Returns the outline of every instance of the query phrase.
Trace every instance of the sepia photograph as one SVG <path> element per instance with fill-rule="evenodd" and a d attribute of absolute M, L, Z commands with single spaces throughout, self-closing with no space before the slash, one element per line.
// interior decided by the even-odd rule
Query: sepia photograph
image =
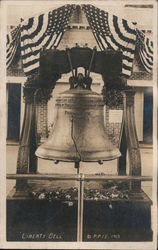
<path fill-rule="evenodd" d="M 1 43 L 0 52 L 1 56 L 0 71 L 1 75 L 0 92 L 0 145 L 1 163 L 0 196 L 0 248 L 7 249 L 137 249 L 157 250 L 157 244 L 157 1 L 32 1 L 8 1 L 2 0 L 0 4 L 1 18 L 1 25 L 0 29 Z"/>

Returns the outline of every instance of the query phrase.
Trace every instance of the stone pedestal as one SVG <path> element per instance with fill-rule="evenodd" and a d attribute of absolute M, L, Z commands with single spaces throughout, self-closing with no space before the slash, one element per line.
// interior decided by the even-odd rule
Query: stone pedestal
<path fill-rule="evenodd" d="M 152 241 L 151 216 L 151 201 L 143 191 L 139 192 L 140 193 L 131 192 L 128 200 L 120 200 L 114 199 L 106 201 L 84 200 L 83 231 L 83 241 L 89 242 L 92 241 L 112 242 L 123 241 Z M 55 200 L 51 202 L 47 200 L 38 200 L 27 197 L 21 197 L 21 199 L 14 197 L 7 199 L 7 241 L 53 241 L 51 242 L 59 241 L 77 241 L 77 201 L 75 200 L 69 201 Z"/>

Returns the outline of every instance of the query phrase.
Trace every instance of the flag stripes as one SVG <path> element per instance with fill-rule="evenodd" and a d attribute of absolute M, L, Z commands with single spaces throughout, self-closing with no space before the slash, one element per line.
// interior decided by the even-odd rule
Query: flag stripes
<path fill-rule="evenodd" d="M 6 61 L 7 69 L 11 64 L 12 62 L 16 53 L 18 47 L 20 43 L 20 25 L 16 26 L 18 27 L 12 29 L 7 35 L 6 53 Z"/>
<path fill-rule="evenodd" d="M 39 65 L 39 61 L 40 53 L 42 49 L 50 49 L 58 46 L 61 40 L 65 30 L 68 26 L 69 20 L 75 7 L 74 5 L 66 5 L 56 9 L 48 12 L 39 16 L 33 17 L 23 21 L 21 24 L 21 52 L 23 64 L 23 68 L 26 75 L 30 75 L 38 71 Z"/>
<path fill-rule="evenodd" d="M 21 45 L 21 57 L 22 59 L 24 72 L 28 76 L 38 71 L 40 54 L 42 49 L 51 49 L 58 46 L 68 25 L 71 16 L 76 6 L 68 4 L 52 11 L 49 11 L 45 13 L 22 21 L 21 24 L 14 28 L 7 34 L 6 57 L 6 63 L 8 68 L 10 66 L 18 50 L 17 48 Z M 137 50 L 141 63 L 146 71 L 150 73 L 152 72 L 153 64 L 153 42 L 141 31 L 136 28 L 136 24 L 120 18 L 89 4 L 85 5 L 83 3 L 82 8 L 86 16 L 91 29 L 100 50 L 104 50 L 109 49 L 122 51 L 122 74 L 126 77 L 130 77 L 132 70 L 134 56 Z"/>
<path fill-rule="evenodd" d="M 150 73 L 152 72 L 153 64 L 153 42 L 141 31 L 137 29 L 137 41 L 136 45 L 138 52 L 140 60 L 145 70 Z"/>
<path fill-rule="evenodd" d="M 109 13 L 99 9 L 94 6 L 90 5 L 82 5 L 82 9 L 84 12 L 86 16 L 95 38 L 96 39 L 99 46 L 102 50 L 104 50 L 108 48 L 114 50 L 121 50 L 123 55 L 122 70 L 122 74 L 128 78 L 131 74 L 133 65 L 133 61 L 135 52 L 136 34 L 136 27 L 134 23 L 127 22 L 126 20 L 118 18 L 117 16 L 112 15 Z"/>

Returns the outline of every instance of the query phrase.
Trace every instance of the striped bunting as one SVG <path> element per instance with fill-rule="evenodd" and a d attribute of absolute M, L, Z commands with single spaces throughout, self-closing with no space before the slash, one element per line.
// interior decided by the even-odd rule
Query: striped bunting
<path fill-rule="evenodd" d="M 133 65 L 133 61 L 135 52 L 136 36 L 136 28 L 134 23 L 128 22 L 126 20 L 118 18 L 117 16 L 109 14 L 109 13 L 104 11 L 97 8 L 92 5 L 82 5 L 82 9 L 84 12 L 87 18 L 89 24 L 92 30 L 94 36 L 97 42 L 100 49 L 103 50 L 108 49 L 117 50 L 121 50 L 123 55 L 122 69 L 122 73 L 125 77 L 129 77 L 131 74 Z"/>
<path fill-rule="evenodd" d="M 39 67 L 39 63 L 40 51 L 43 49 L 50 49 L 58 46 L 61 40 L 65 30 L 68 26 L 69 20 L 75 7 L 74 5 L 66 5 L 59 8 L 41 15 L 24 20 L 21 25 L 21 51 L 24 71 L 27 76 L 37 72 Z"/>
<path fill-rule="evenodd" d="M 136 46 L 140 59 L 141 62 L 145 70 L 150 73 L 152 72 L 153 64 L 153 42 L 141 31 L 137 29 L 137 39 Z"/>
<path fill-rule="evenodd" d="M 7 68 L 10 66 L 13 60 L 17 50 L 18 46 L 20 43 L 20 25 L 18 26 L 17 27 L 12 29 L 7 35 L 6 52 L 6 62 Z"/>

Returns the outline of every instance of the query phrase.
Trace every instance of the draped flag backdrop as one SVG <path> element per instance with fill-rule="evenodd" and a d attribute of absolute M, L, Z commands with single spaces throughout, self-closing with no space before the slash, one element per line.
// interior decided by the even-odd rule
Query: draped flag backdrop
<path fill-rule="evenodd" d="M 134 56 L 135 50 L 136 34 L 136 30 L 135 25 L 123 19 L 121 19 L 116 16 L 112 15 L 107 12 L 101 10 L 91 5 L 83 5 L 82 9 L 85 13 L 90 26 L 101 50 L 105 50 L 105 49 L 109 48 L 113 50 L 121 50 L 123 55 L 123 57 L 122 74 L 126 76 L 130 76 L 131 74 Z"/>
<path fill-rule="evenodd" d="M 137 28 L 137 38 L 136 47 L 141 61 L 142 65 L 146 71 L 150 73 L 152 71 L 153 65 L 153 42 L 147 37 L 145 35 L 141 30 L 140 32 Z"/>
<path fill-rule="evenodd" d="M 16 53 L 18 47 L 20 43 L 20 25 L 16 26 L 18 27 L 12 29 L 7 35 L 6 53 L 6 61 L 7 67 L 9 67 L 12 61 L 13 60 Z"/>
<path fill-rule="evenodd" d="M 41 49 L 50 49 L 58 46 L 61 40 L 65 30 L 67 27 L 74 8 L 74 5 L 66 5 L 57 9 L 41 15 L 25 20 L 21 23 L 21 52 L 23 64 L 23 68 L 26 75 L 30 75 L 37 71 L 39 67 L 39 61 L 40 53 Z"/>
<path fill-rule="evenodd" d="M 27 77 L 38 71 L 40 52 L 43 49 L 52 49 L 58 46 L 68 25 L 71 16 L 76 6 L 74 5 L 64 5 L 64 6 L 37 16 L 30 18 L 26 20 L 22 20 L 21 24 L 11 31 L 7 36 L 7 66 L 10 65 L 16 53 L 17 48 L 20 42 L 21 50 L 21 55 L 23 64 L 23 68 Z M 82 5 L 82 9 L 85 14 L 92 31 L 100 50 L 112 49 L 113 50 L 120 50 L 123 56 L 122 75 L 128 78 L 132 72 L 134 56 L 137 50 L 142 64 L 142 65 L 147 72 L 152 72 L 153 60 L 153 43 L 145 35 L 142 31 L 138 30 L 136 24 L 118 17 L 100 9 L 92 5 Z"/>

